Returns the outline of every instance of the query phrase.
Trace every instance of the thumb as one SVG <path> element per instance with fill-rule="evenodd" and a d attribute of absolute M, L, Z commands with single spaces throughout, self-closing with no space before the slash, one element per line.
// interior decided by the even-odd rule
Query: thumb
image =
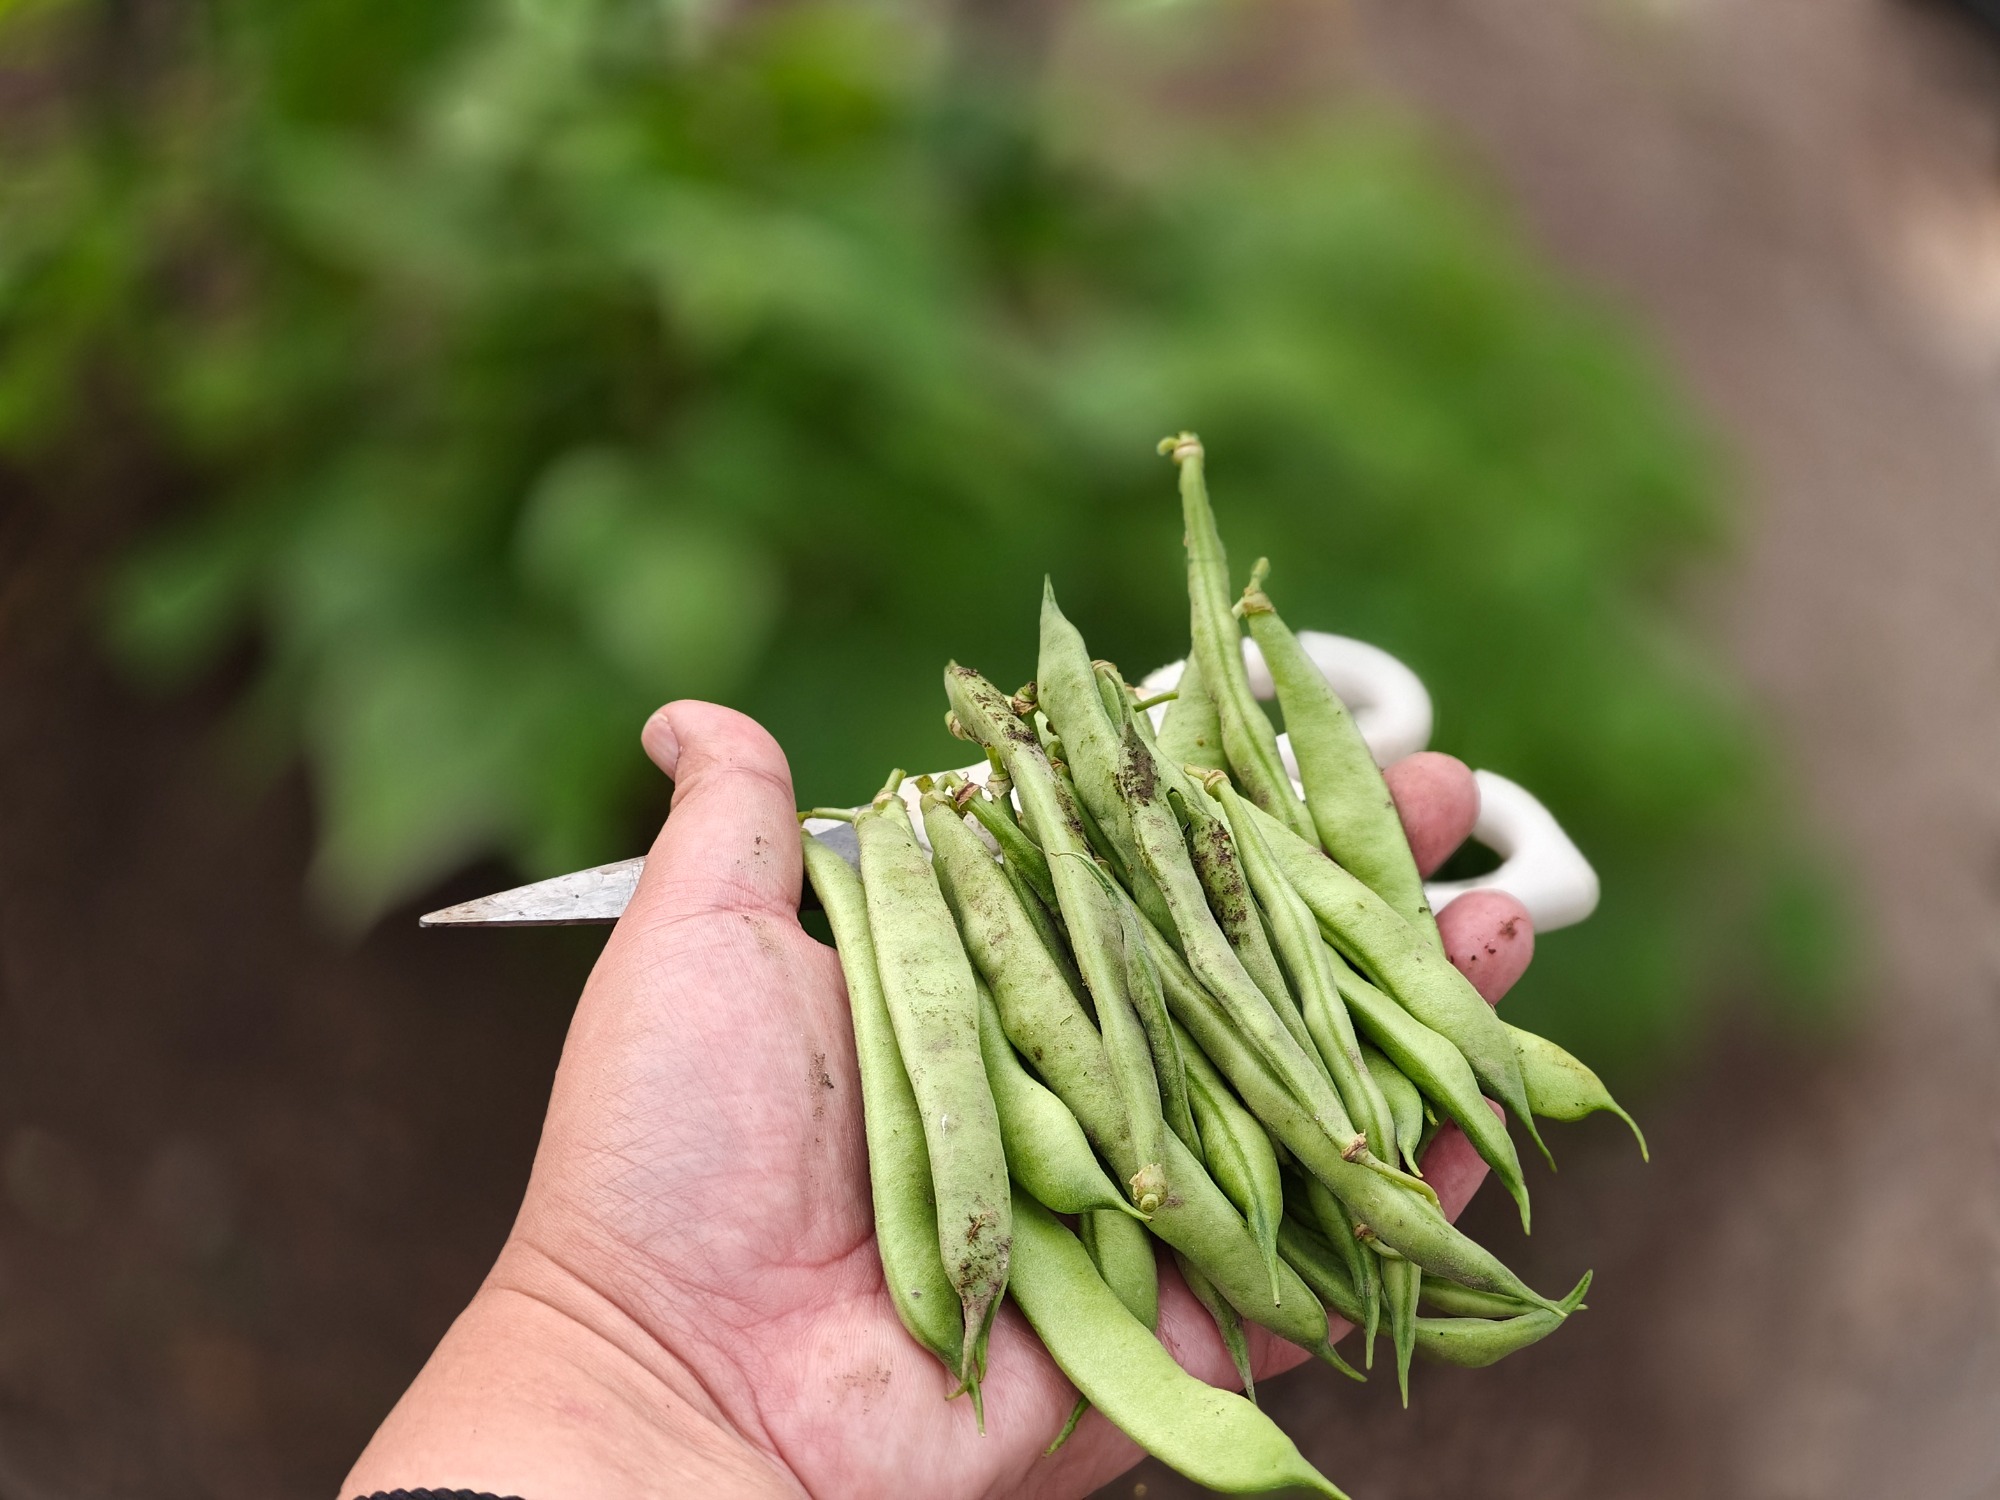
<path fill-rule="evenodd" d="M 787 760 L 774 738 L 756 721 L 730 708 L 684 699 L 662 707 L 649 720 L 640 737 L 649 756 L 675 783 L 669 816 L 649 852 L 643 874 L 625 918 L 649 926 L 690 916 L 726 911 L 793 916 L 799 905 L 802 865 L 792 783 Z"/>

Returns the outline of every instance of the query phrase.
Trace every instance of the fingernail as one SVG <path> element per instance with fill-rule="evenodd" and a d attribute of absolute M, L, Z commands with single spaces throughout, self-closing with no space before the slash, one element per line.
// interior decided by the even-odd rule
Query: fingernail
<path fill-rule="evenodd" d="M 669 719 L 667 709 L 663 707 L 651 716 L 642 731 L 642 745 L 649 757 L 665 776 L 672 779 L 676 773 L 680 751 L 680 743 Z"/>

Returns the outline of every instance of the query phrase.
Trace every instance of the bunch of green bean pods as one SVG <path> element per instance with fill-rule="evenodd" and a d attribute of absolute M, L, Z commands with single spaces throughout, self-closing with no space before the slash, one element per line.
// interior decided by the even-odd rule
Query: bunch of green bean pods
<path fill-rule="evenodd" d="M 1009 1296 L 1079 1394 L 1067 1421 L 1048 1433 L 1053 1453 L 1092 1408 L 1191 1479 L 1221 1491 L 1339 1493 L 1257 1407 L 1246 1324 L 1257 1323 L 1359 1380 L 1334 1343 L 1355 1332 L 1364 1368 L 1385 1331 L 1405 1406 L 1413 1357 L 1479 1367 L 1542 1340 L 1581 1307 L 1589 1274 L 1563 1299 L 1544 1297 L 1446 1219 L 1421 1169 L 1439 1130 L 1462 1132 L 1529 1219 L 1528 1189 L 1508 1117 L 1541 1146 L 1533 1121 L 1623 1112 L 1590 1069 L 1553 1043 L 1501 1022 L 1447 958 L 1397 811 L 1366 743 L 1273 604 L 1262 559 L 1236 602 L 1196 437 L 1184 433 L 1160 445 L 1179 464 L 1192 649 L 1160 726 L 1112 664 L 1096 660 L 1045 585 L 1035 683 L 1011 695 L 956 662 L 945 670 L 949 728 L 985 751 L 985 767 L 915 783 L 913 812 L 900 771 L 852 820 L 860 871 L 818 839 L 805 839 L 806 872 L 827 914 L 848 982 L 878 1241 L 888 1299 L 911 1335 L 946 1367 L 941 1392 L 980 1403 L 992 1319 Z M 1246 1395 L 1210 1388 L 1183 1371 L 1157 1339 L 1162 1293 L 1177 1278 L 1215 1328 Z M 1269 668 L 1301 778 L 1293 782 L 1244 666 L 1245 625 Z"/>

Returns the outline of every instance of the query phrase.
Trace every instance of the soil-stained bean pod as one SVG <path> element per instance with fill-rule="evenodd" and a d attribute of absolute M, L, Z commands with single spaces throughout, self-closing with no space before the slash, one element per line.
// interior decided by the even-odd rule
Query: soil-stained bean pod
<path fill-rule="evenodd" d="M 1017 869 L 1046 908 L 1053 911 L 1058 903 L 1046 858 L 1030 836 L 1013 817 L 1001 811 L 989 797 L 968 799 L 966 807 L 993 838 L 1010 866 Z"/>
<path fill-rule="evenodd" d="M 1409 1403 L 1409 1372 L 1415 1344 L 1419 1292 L 1422 1273 L 1414 1263 L 1402 1258 L 1379 1258 L 1378 1266 L 1383 1304 L 1388 1317 L 1401 1404 L 1407 1410 Z"/>
<path fill-rule="evenodd" d="M 1109 1082 L 1109 1065 L 1101 1038 L 1018 909 L 1018 898 L 971 830 L 960 827 L 966 838 L 934 846 L 969 952 L 992 989 L 1010 1038 L 1072 1112 L 1116 1174 L 1128 1177 L 1140 1169 L 1124 1110 Z M 1322 1358 L 1330 1356 L 1324 1311 L 1302 1281 L 1282 1267 L 1280 1304 L 1269 1302 L 1268 1268 L 1247 1226 L 1185 1145 L 1169 1132 L 1166 1142 L 1167 1177 L 1172 1189 L 1149 1223 L 1154 1234 L 1196 1261 L 1240 1312 Z M 1016 717 L 1007 697 L 977 673 L 954 664 L 945 676 L 960 732 L 1001 751 L 1015 780 L 1026 823 L 1041 847 L 1081 848 L 1080 824 L 1065 821 L 1060 792 L 1032 731 Z M 1080 859 L 1054 859 L 1051 877 L 1081 865 Z M 1074 879 L 1096 891 L 1096 881 L 1078 869 Z"/>
<path fill-rule="evenodd" d="M 1322 848 L 1440 948 L 1436 925 L 1399 814 L 1375 759 L 1340 699 L 1275 610 L 1260 583 L 1268 565 L 1261 559 L 1238 606 L 1271 674 L 1304 790 L 1306 807 Z"/>
<path fill-rule="evenodd" d="M 1429 940 L 1370 889 L 1327 857 L 1321 850 L 1251 804 L 1248 820 L 1262 834 L 1278 868 L 1312 911 L 1333 947 L 1412 1015 L 1453 1043 L 1464 1056 L 1482 1085 L 1526 1129 L 1546 1158 L 1549 1154 L 1535 1127 L 1518 1052 L 1506 1027 L 1470 983 Z"/>
<path fill-rule="evenodd" d="M 1011 1239 L 1008 1173 L 998 1117 L 980 1049 L 977 985 L 954 921 L 897 790 L 902 778 L 899 771 L 855 821 L 864 895 L 879 977 L 900 1052 L 922 1117 L 937 1211 L 939 1243 L 947 1274 L 963 1305 L 965 1329 L 959 1376 L 970 1389 L 978 1381 L 977 1354 L 1007 1281 Z"/>
<path fill-rule="evenodd" d="M 1375 1043 L 1445 1116 L 1457 1122 L 1517 1204 L 1525 1232 L 1530 1222 L 1528 1196 L 1519 1157 L 1503 1123 L 1496 1117 L 1481 1094 L 1473 1071 L 1458 1049 L 1358 975 L 1336 956 L 1333 973 L 1340 996 L 1359 1030 Z"/>
<path fill-rule="evenodd" d="M 1096 992 L 1099 1025 L 1111 1074 L 1127 1116 L 1137 1167 L 1129 1178 L 1129 1190 L 1141 1214 L 1151 1215 L 1171 1191 L 1166 1173 L 1164 1144 L 1168 1129 L 1162 1107 L 1160 1083 L 1153 1052 L 1133 999 L 1125 984 Z M 1121 961 L 1129 975 L 1134 959 L 1120 932 L 1118 939 Z"/>
<path fill-rule="evenodd" d="M 1169 791 L 1169 804 L 1184 826 L 1189 853 L 1215 919 L 1242 964 L 1310 1059 L 1318 1056 L 1300 1008 L 1271 941 L 1251 883 L 1244 870 L 1235 841 L 1225 823 L 1209 811 L 1213 804 L 1203 795 Z"/>
<path fill-rule="evenodd" d="M 1209 1314 L 1234 1367 L 1246 1398 L 1255 1403 L 1256 1394 L 1247 1341 L 1241 1317 L 1201 1271 L 1185 1256 L 1176 1250 L 1174 1257 L 1185 1284 Z"/>
<path fill-rule="evenodd" d="M 1588 1271 L 1570 1294 L 1559 1303 L 1560 1313 L 1536 1308 L 1502 1320 L 1475 1318 L 1418 1318 L 1415 1322 L 1415 1345 L 1417 1352 L 1432 1361 L 1469 1368 L 1482 1368 L 1537 1342 L 1556 1330 L 1581 1304 L 1592 1279 Z"/>
<path fill-rule="evenodd" d="M 1167 764 L 1220 770 L 1226 767 L 1220 720 L 1213 699 L 1201 677 L 1199 663 L 1190 656 L 1177 683 L 1175 700 L 1169 705 L 1158 732 L 1158 752 Z"/>
<path fill-rule="evenodd" d="M 1050 582 L 1045 579 L 1040 622 L 1040 645 L 1037 672 L 1038 704 L 1064 746 L 1064 755 L 1083 811 L 1095 826 L 1097 851 L 1111 860 L 1141 908 L 1157 924 L 1166 921 L 1166 912 L 1134 845 L 1129 815 L 1114 785 L 1119 730 L 1106 709 L 1089 653 L 1082 636 L 1060 611 Z"/>
<path fill-rule="evenodd" d="M 1417 1150 L 1424 1128 L 1423 1099 L 1418 1087 L 1384 1054 L 1365 1040 L 1361 1045 L 1362 1058 L 1388 1104 L 1396 1133 L 1398 1154 L 1412 1167 L 1417 1166 Z"/>
<path fill-rule="evenodd" d="M 1078 1233 L 1100 1274 L 1124 1307 L 1150 1331 L 1157 1329 L 1159 1305 L 1158 1268 L 1152 1239 L 1141 1222 L 1123 1214 L 1099 1211 L 1078 1216 Z"/>
<path fill-rule="evenodd" d="M 920 1110 L 902 1061 L 877 970 L 860 876 L 839 853 L 810 835 L 802 835 L 806 873 L 830 921 L 846 982 L 856 1048 L 878 1251 L 890 1297 L 907 1331 L 958 1377 L 964 1348 L 964 1315 L 940 1254 L 937 1216 Z"/>
<path fill-rule="evenodd" d="M 1305 838 L 1316 838 L 1306 810 L 1297 798 L 1278 751 L 1275 729 L 1252 693 L 1242 653 L 1242 628 L 1235 614 L 1226 554 L 1218 534 L 1205 483 L 1205 456 L 1198 438 L 1190 432 L 1159 445 L 1178 464 L 1187 556 L 1193 662 L 1200 664 L 1201 680 L 1215 704 L 1228 763 L 1253 801 Z"/>
<path fill-rule="evenodd" d="M 1185 1372 L 1107 1286 L 1076 1236 L 1030 1198 L 1017 1204 L 1016 1265 L 1011 1288 L 1016 1301 L 1064 1374 L 1109 1420 L 1150 1453 L 1195 1482 L 1228 1493 L 1257 1493 L 1296 1487 L 1343 1500 L 1343 1493 L 1305 1461 L 1287 1436 L 1244 1397 L 1209 1386 Z"/>
<path fill-rule="evenodd" d="M 1510 1025 L 1506 1027 L 1520 1056 L 1530 1110 L 1540 1117 L 1575 1122 L 1597 1111 L 1608 1111 L 1624 1121 L 1636 1138 L 1644 1160 L 1650 1160 L 1646 1140 L 1633 1118 L 1619 1106 L 1594 1072 L 1554 1042 Z"/>
<path fill-rule="evenodd" d="M 1358 1038 L 1337 989 L 1333 969 L 1337 960 L 1322 941 L 1315 918 L 1277 869 L 1262 836 L 1246 814 L 1247 807 L 1223 773 L 1212 773 L 1207 789 L 1217 798 L 1236 837 L 1243 868 L 1251 887 L 1271 923 L 1273 939 L 1299 997 L 1306 1025 L 1352 1119 L 1367 1134 L 1374 1155 L 1393 1164 L 1397 1156 L 1393 1118 L 1386 1099 L 1361 1058 Z"/>
<path fill-rule="evenodd" d="M 1212 1068 L 1206 1065 L 1188 1068 L 1188 1090 L 1210 1174 L 1244 1216 L 1269 1261 L 1274 1297 L 1279 1292 L 1277 1225 L 1284 1211 L 1283 1190 L 1276 1153 L 1261 1124 L 1238 1100 Z"/>
<path fill-rule="evenodd" d="M 1059 1098 L 1030 1075 L 1006 1036 L 991 994 L 981 983 L 981 1047 L 999 1118 L 1008 1166 L 1014 1180 L 1054 1212 L 1075 1215 L 1097 1210 L 1137 1214 L 1099 1163 L 1079 1123 Z"/>

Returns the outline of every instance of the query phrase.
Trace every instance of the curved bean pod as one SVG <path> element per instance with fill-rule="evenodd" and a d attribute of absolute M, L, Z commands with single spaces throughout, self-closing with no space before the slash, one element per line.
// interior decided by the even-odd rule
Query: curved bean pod
<path fill-rule="evenodd" d="M 1550 1156 L 1534 1124 L 1519 1056 L 1507 1027 L 1447 958 L 1375 893 L 1312 845 L 1250 803 L 1247 821 L 1262 833 L 1278 868 L 1314 914 L 1331 945 L 1408 1012 L 1456 1045 L 1482 1085 L 1523 1125 L 1545 1157 Z"/>
<path fill-rule="evenodd" d="M 847 986 L 858 1065 L 877 1243 L 889 1295 L 907 1331 L 957 1376 L 963 1360 L 963 1312 L 940 1255 L 937 1218 L 921 1115 L 902 1060 L 877 971 L 860 876 L 841 855 L 814 837 L 802 834 L 805 869 L 832 927 Z"/>
<path fill-rule="evenodd" d="M 1426 1275 L 1422 1281 L 1420 1299 L 1423 1305 L 1449 1317 L 1468 1318 L 1508 1319 L 1529 1311 L 1529 1307 L 1515 1299 L 1477 1291 Z"/>
<path fill-rule="evenodd" d="M 1407 1410 L 1409 1403 L 1409 1376 L 1412 1357 L 1415 1350 L 1418 1318 L 1418 1302 L 1422 1273 L 1414 1263 L 1402 1258 L 1380 1258 L 1378 1267 L 1383 1301 L 1388 1317 L 1401 1404 Z"/>
<path fill-rule="evenodd" d="M 1413 1167 L 1417 1165 L 1416 1151 L 1424 1129 L 1423 1100 L 1418 1087 L 1377 1048 L 1364 1041 L 1361 1045 L 1362 1058 L 1388 1104 L 1394 1125 L 1398 1151 L 1407 1164 Z"/>
<path fill-rule="evenodd" d="M 1277 748 L 1275 729 L 1252 693 L 1242 655 L 1242 628 L 1234 613 L 1226 554 L 1218 533 L 1205 484 L 1205 454 L 1196 435 L 1184 433 L 1159 445 L 1178 464 L 1187 556 L 1193 662 L 1200 664 L 1201 680 L 1216 705 L 1228 765 L 1239 776 L 1252 800 L 1303 837 L 1314 837 L 1311 821 L 1296 797 Z"/>
<path fill-rule="evenodd" d="M 1270 670 L 1305 794 L 1305 804 L 1321 847 L 1441 949 L 1436 926 L 1401 819 L 1379 767 L 1343 704 L 1276 611 L 1260 583 L 1268 564 L 1261 559 L 1238 606 Z"/>
<path fill-rule="evenodd" d="M 1417 1318 L 1415 1325 L 1416 1349 L 1429 1360 L 1469 1368 L 1483 1368 L 1548 1336 L 1580 1305 L 1593 1277 L 1588 1271 L 1561 1304 L 1561 1314 L 1536 1308 L 1499 1321 L 1475 1318 Z"/>
<path fill-rule="evenodd" d="M 1185 1372 L 1107 1286 L 1076 1237 L 1030 1198 L 1017 1203 L 1017 1256 L 1011 1289 L 1017 1303 L 1065 1375 L 1094 1406 L 1143 1448 L 1195 1482 L 1228 1493 L 1266 1492 L 1296 1486 L 1339 1500 L 1347 1498 L 1301 1457 L 1289 1438 L 1245 1398 L 1207 1385 Z"/>
<path fill-rule="evenodd" d="M 1011 1214 L 1007 1167 L 998 1116 L 980 1052 L 976 982 L 954 922 L 897 791 L 900 771 L 856 819 L 864 897 L 883 993 L 922 1120 L 937 1210 L 939 1246 L 947 1273 L 965 1312 L 960 1377 L 969 1388 L 978 1384 L 977 1354 L 1006 1283 L 1010 1256 Z"/>
<path fill-rule="evenodd" d="M 1535 1034 L 1509 1025 L 1508 1030 L 1519 1053 L 1530 1108 L 1535 1115 L 1565 1121 L 1580 1120 L 1597 1111 L 1611 1112 L 1627 1124 L 1639 1144 L 1643 1160 L 1650 1161 L 1645 1137 L 1631 1116 L 1616 1103 L 1595 1072 L 1558 1045 Z"/>

